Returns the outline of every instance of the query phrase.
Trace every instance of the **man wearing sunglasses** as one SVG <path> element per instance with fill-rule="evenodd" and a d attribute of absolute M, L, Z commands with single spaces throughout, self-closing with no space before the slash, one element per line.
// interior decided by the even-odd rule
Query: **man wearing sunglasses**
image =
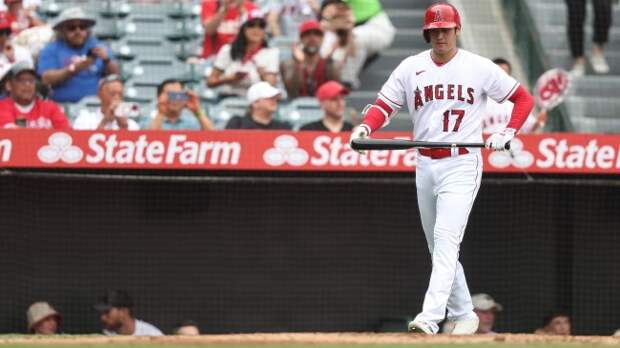
<path fill-rule="evenodd" d="M 63 11 L 53 27 L 58 38 L 44 47 L 40 53 L 38 71 L 44 84 L 52 86 L 53 90 L 51 98 L 58 102 L 77 102 L 85 96 L 96 95 L 100 79 L 105 76 L 119 73 L 119 65 L 113 61 L 110 50 L 100 44 L 96 38 L 92 35 L 91 28 L 95 25 L 96 21 L 85 14 L 81 8 L 73 7 Z"/>
<path fill-rule="evenodd" d="M 32 56 L 28 50 L 11 42 L 10 37 L 12 33 L 11 27 L 11 23 L 5 12 L 0 12 L 0 79 L 6 74 L 14 63 L 19 62 L 25 62 L 31 65 L 34 65 Z"/>
<path fill-rule="evenodd" d="M 9 92 L 10 97 L 0 101 L 0 128 L 26 128 L 49 129 L 71 129 L 69 122 L 59 105 L 52 101 L 48 100 L 44 100 L 36 96 L 36 88 L 37 76 L 33 66 L 25 62 L 21 62 L 13 65 L 9 73 L 9 77 L 5 87 Z"/>

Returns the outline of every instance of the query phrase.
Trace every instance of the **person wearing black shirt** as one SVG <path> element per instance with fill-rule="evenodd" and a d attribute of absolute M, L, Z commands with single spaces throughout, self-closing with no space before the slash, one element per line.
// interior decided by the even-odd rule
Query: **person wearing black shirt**
<path fill-rule="evenodd" d="M 250 105 L 249 112 L 244 116 L 235 116 L 229 120 L 225 128 L 228 129 L 246 129 L 269 130 L 288 130 L 292 129 L 291 125 L 285 122 L 277 121 L 273 119 L 278 106 L 278 101 L 281 95 L 281 91 L 274 87 L 267 82 L 261 81 L 253 85 L 248 89 L 247 98 Z"/>
<path fill-rule="evenodd" d="M 349 94 L 349 90 L 339 83 L 335 81 L 330 81 L 323 84 L 317 91 L 316 96 L 319 101 L 324 114 L 322 119 L 303 125 L 299 130 L 306 131 L 328 131 L 334 133 L 345 131 L 350 131 L 354 128 L 352 124 L 344 120 L 346 105 L 345 96 Z"/>

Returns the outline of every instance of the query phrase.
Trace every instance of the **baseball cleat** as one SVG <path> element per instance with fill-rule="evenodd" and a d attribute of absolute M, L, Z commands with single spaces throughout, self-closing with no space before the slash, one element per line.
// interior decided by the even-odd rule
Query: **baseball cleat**
<path fill-rule="evenodd" d="M 431 328 L 427 323 L 420 321 L 418 321 L 414 320 L 409 323 L 408 327 L 408 331 L 414 333 L 424 334 L 429 335 L 433 335 L 434 333 Z"/>
<path fill-rule="evenodd" d="M 457 335 L 470 335 L 475 334 L 478 328 L 479 324 L 479 319 L 477 316 L 473 318 L 453 322 L 455 323 L 454 328 L 450 334 Z"/>

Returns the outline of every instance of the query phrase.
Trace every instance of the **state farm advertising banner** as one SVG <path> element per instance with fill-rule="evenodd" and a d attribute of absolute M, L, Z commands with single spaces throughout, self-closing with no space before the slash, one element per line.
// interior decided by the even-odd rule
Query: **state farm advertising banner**
<path fill-rule="evenodd" d="M 417 152 L 413 150 L 387 151 L 370 151 L 363 156 L 348 147 L 349 133 L 335 135 L 317 132 L 232 131 L 195 132 L 191 131 L 138 131 L 134 132 L 86 131 L 0 130 L 0 167 L 9 168 L 171 169 L 297 171 L 377 171 L 398 172 L 415 170 Z M 512 151 L 498 152 L 482 150 L 486 172 L 519 173 L 573 173 L 620 174 L 620 136 L 612 135 L 554 133 L 541 135 L 524 135 L 512 141 Z M 410 138 L 409 133 L 401 132 L 383 132 L 376 135 L 382 138 Z"/>

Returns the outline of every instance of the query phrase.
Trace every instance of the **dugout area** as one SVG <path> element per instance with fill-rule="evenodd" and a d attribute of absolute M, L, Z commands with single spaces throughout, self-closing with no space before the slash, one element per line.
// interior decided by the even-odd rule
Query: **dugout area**
<path fill-rule="evenodd" d="M 122 175 L 4 171 L 0 178 L 0 220 L 2 224 L 0 303 L 0 327 L 6 333 L 26 333 L 25 309 L 34 301 L 45 300 L 54 304 L 63 315 L 63 332 L 74 334 L 100 333 L 97 314 L 91 307 L 106 288 L 124 288 L 135 297 L 137 317 L 152 322 L 168 334 L 178 321 L 190 318 L 197 321 L 205 334 L 301 332 L 356 332 L 401 330 L 394 322 L 404 322 L 419 311 L 431 264 L 417 213 L 414 179 L 411 174 L 338 175 L 286 174 L 245 175 L 211 174 L 184 176 L 167 173 L 152 175 Z M 570 176 L 540 177 L 532 181 L 519 177 L 502 178 L 486 175 L 473 210 L 460 254 L 472 292 L 488 292 L 505 306 L 495 325 L 499 332 L 532 332 L 540 325 L 544 315 L 559 308 L 572 314 L 575 335 L 610 335 L 620 327 L 618 320 L 620 278 L 617 228 L 620 224 L 620 182 L 615 178 L 581 180 Z"/>

